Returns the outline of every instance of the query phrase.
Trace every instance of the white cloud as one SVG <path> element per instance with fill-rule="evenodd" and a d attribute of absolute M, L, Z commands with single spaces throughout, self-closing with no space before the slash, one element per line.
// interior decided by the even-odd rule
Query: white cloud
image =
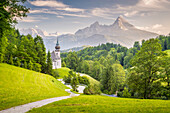
<path fill-rule="evenodd" d="M 38 16 L 34 17 L 32 16 L 28 16 L 28 17 L 20 19 L 18 20 L 21 22 L 29 22 L 27 23 L 31 22 L 29 23 L 34 22 L 38 22 L 42 20 L 49 19 L 46 17 Z"/>
<path fill-rule="evenodd" d="M 45 6 L 49 7 L 54 8 L 57 10 L 61 10 L 71 12 L 84 12 L 84 9 L 77 8 L 73 8 L 68 5 L 64 4 L 64 3 L 52 0 L 43 0 L 45 1 L 41 0 L 37 0 L 35 1 L 29 1 L 29 3 L 33 4 L 31 5 L 40 6 Z M 35 11 L 33 12 L 32 10 L 33 13 L 37 11 Z M 41 10 L 40 12 L 42 12 Z"/>
<path fill-rule="evenodd" d="M 69 7 L 61 2 L 48 0 L 41 0 L 31 1 L 29 0 L 27 1 L 33 5 L 38 6 L 42 6 L 55 7 Z"/>
<path fill-rule="evenodd" d="M 86 17 L 90 17 L 91 16 L 81 14 L 77 14 L 65 13 L 60 14 L 66 16 L 81 17 L 84 17 L 82 18 Z"/>
<path fill-rule="evenodd" d="M 56 16 L 59 18 L 65 18 L 62 16 Z"/>
<path fill-rule="evenodd" d="M 126 17 L 130 17 L 135 15 L 139 12 L 137 11 L 131 11 L 133 12 L 128 12 L 124 14 Z"/>
<path fill-rule="evenodd" d="M 152 29 L 157 29 L 162 27 L 162 25 L 160 24 L 156 24 L 152 26 Z"/>
<path fill-rule="evenodd" d="M 154 32 L 160 34 L 164 34 L 161 32 L 163 28 L 163 25 L 159 24 L 156 24 L 154 25 L 143 27 L 141 27 L 137 26 L 136 28 L 143 30 Z"/>
<path fill-rule="evenodd" d="M 91 15 L 94 16 L 101 17 L 107 19 L 115 20 L 116 19 L 112 16 L 115 14 L 119 14 L 117 15 L 123 14 L 121 13 L 125 11 L 115 11 L 115 9 L 109 8 L 95 8 L 91 10 Z"/>

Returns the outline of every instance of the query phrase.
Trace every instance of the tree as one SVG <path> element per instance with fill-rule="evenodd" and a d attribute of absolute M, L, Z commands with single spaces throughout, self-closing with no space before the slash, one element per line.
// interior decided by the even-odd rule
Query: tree
<path fill-rule="evenodd" d="M 27 69 L 27 63 L 24 59 L 24 68 Z"/>
<path fill-rule="evenodd" d="M 33 64 L 31 60 L 30 60 L 28 64 L 28 69 L 31 70 L 33 69 Z"/>
<path fill-rule="evenodd" d="M 35 48 L 37 55 L 38 58 L 36 62 L 42 65 L 41 69 L 43 73 L 45 73 L 46 67 L 46 50 L 42 37 L 38 36 L 37 36 L 34 38 Z M 51 73 L 50 71 L 48 74 Z M 47 59 L 48 61 L 48 58 Z"/>
<path fill-rule="evenodd" d="M 78 92 L 77 88 L 78 88 L 79 83 L 78 78 L 76 75 L 76 73 L 74 73 L 73 78 L 71 80 L 71 85 L 73 89 L 73 91 L 77 91 Z"/>
<path fill-rule="evenodd" d="M 132 97 L 131 96 L 128 90 L 128 88 L 124 87 L 123 94 L 122 96 L 128 98 Z"/>
<path fill-rule="evenodd" d="M 52 64 L 51 55 L 50 51 L 48 51 L 47 56 L 47 62 L 46 73 L 52 75 L 53 71 L 52 68 Z"/>
<path fill-rule="evenodd" d="M 66 67 L 66 64 L 63 60 L 62 65 L 62 67 Z"/>
<path fill-rule="evenodd" d="M 6 37 L 6 35 L 10 28 L 13 23 L 17 23 L 16 17 L 17 19 L 17 17 L 21 18 L 19 17 L 24 17 L 28 16 L 25 14 L 27 13 L 29 9 L 22 5 L 20 2 L 24 3 L 27 0 L 1 0 L 0 5 L 0 62 L 3 62 L 6 50 L 7 44 L 8 44 L 7 41 L 8 41 Z"/>
<path fill-rule="evenodd" d="M 122 89 L 125 81 L 125 73 L 122 66 L 119 64 L 112 64 L 114 65 L 109 65 L 104 69 L 104 73 L 102 75 L 101 83 L 103 86 L 102 90 L 105 91 L 103 90 L 107 90 L 110 94 L 114 93 L 119 90 Z"/>
<path fill-rule="evenodd" d="M 164 54 L 161 50 L 161 45 L 159 44 L 157 39 L 150 39 L 143 43 L 141 50 L 140 50 L 134 57 L 131 61 L 131 66 L 132 64 L 133 68 L 131 68 L 130 73 L 128 79 L 128 86 L 135 92 L 136 92 L 144 98 L 150 98 L 153 96 L 153 92 L 157 85 L 158 84 L 160 83 L 159 78 L 160 69 L 161 69 L 160 65 L 161 61 L 160 59 L 165 56 L 164 55 Z"/>
<path fill-rule="evenodd" d="M 15 65 L 19 67 L 21 66 L 20 59 L 18 57 L 16 60 L 16 64 Z"/>
<path fill-rule="evenodd" d="M 74 70 L 75 71 L 76 71 L 78 64 L 79 60 L 76 53 L 74 52 L 69 52 L 69 54 L 67 56 L 66 64 L 69 68 Z"/>
<path fill-rule="evenodd" d="M 9 64 L 13 65 L 13 59 L 12 54 L 10 57 Z"/>

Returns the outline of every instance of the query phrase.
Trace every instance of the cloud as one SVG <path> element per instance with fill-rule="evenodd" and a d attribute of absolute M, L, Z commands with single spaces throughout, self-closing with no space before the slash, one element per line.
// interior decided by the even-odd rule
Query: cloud
<path fill-rule="evenodd" d="M 77 8 L 73 8 L 68 5 L 65 4 L 61 2 L 48 0 L 39 0 L 31 1 L 29 0 L 29 3 L 35 6 L 39 6 L 43 7 L 41 6 L 55 8 L 57 10 L 61 10 L 71 12 L 84 12 L 84 9 Z"/>
<path fill-rule="evenodd" d="M 42 20 L 49 19 L 47 17 L 37 16 L 36 17 L 32 16 L 28 16 L 28 17 L 20 19 L 17 19 L 21 22 L 29 22 L 27 23 L 31 22 L 29 23 L 34 22 L 38 22 Z"/>
<path fill-rule="evenodd" d="M 143 30 L 150 31 L 160 34 L 162 34 L 162 32 L 161 32 L 163 28 L 163 25 L 159 24 L 157 24 L 153 25 L 144 27 L 141 27 L 137 26 L 136 28 Z"/>
<path fill-rule="evenodd" d="M 59 18 L 65 18 L 62 16 L 56 16 Z"/>
<path fill-rule="evenodd" d="M 137 11 L 131 11 L 133 12 L 128 12 L 124 14 L 126 17 L 130 17 L 135 15 L 139 12 Z"/>
<path fill-rule="evenodd" d="M 55 7 L 69 7 L 61 2 L 48 0 L 39 0 L 31 1 L 29 0 L 27 1 L 33 5 L 38 6 L 42 6 Z"/>
<path fill-rule="evenodd" d="M 86 18 L 84 17 L 89 17 L 91 16 L 80 14 L 76 14 L 68 13 L 64 13 L 60 15 L 68 16 L 79 17 Z"/>
<path fill-rule="evenodd" d="M 152 29 L 157 29 L 162 27 L 162 25 L 160 24 L 156 24 L 152 26 Z"/>
<path fill-rule="evenodd" d="M 112 19 L 112 20 L 116 18 L 113 18 L 114 13 L 115 14 L 119 14 L 118 15 L 122 14 L 122 11 L 114 11 L 114 9 L 110 8 L 95 8 L 91 10 L 91 15 L 94 16 L 101 17 L 107 19 Z"/>

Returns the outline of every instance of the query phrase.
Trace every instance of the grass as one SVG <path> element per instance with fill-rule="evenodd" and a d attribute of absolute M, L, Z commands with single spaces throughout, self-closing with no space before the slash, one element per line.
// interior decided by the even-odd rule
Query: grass
<path fill-rule="evenodd" d="M 90 76 L 86 74 L 83 74 L 83 76 L 86 76 L 88 78 L 91 85 L 95 85 L 93 84 L 99 85 L 100 83 L 100 82 Z"/>
<path fill-rule="evenodd" d="M 170 101 L 168 100 L 158 100 L 140 99 L 121 98 L 110 97 L 104 96 L 97 96 L 93 95 L 93 96 L 82 95 L 82 96 L 72 98 L 65 100 L 55 102 L 47 105 L 40 108 L 34 109 L 28 112 L 33 113 L 141 113 L 139 112 L 146 113 L 144 112 L 151 113 L 169 113 L 170 111 Z"/>
<path fill-rule="evenodd" d="M 15 106 L 19 105 L 24 104 L 35 101 L 49 98 L 63 96 L 69 95 L 68 93 L 64 91 L 67 87 L 53 77 L 49 75 L 36 72 L 21 68 L 6 64 L 0 63 L 0 110 L 1 110 Z"/>
<path fill-rule="evenodd" d="M 57 71 L 57 72 L 59 76 L 58 78 L 63 78 L 64 76 L 68 76 L 70 69 L 66 67 L 61 67 L 63 68 L 56 69 L 53 71 Z"/>

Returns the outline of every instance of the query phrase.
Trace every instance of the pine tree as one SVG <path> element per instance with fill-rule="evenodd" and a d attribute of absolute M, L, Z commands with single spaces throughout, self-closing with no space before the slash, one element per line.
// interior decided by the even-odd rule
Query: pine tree
<path fill-rule="evenodd" d="M 9 64 L 13 65 L 13 58 L 11 54 L 10 57 Z"/>
<path fill-rule="evenodd" d="M 20 59 L 18 57 L 16 60 L 16 66 L 20 67 L 21 66 Z"/>
<path fill-rule="evenodd" d="M 28 64 L 28 69 L 31 70 L 33 69 L 33 64 L 31 60 L 30 60 Z"/>
<path fill-rule="evenodd" d="M 24 68 L 27 69 L 27 63 L 24 59 Z"/>
<path fill-rule="evenodd" d="M 53 71 L 52 68 L 52 64 L 51 55 L 50 51 L 48 51 L 47 58 L 47 62 L 46 73 L 52 75 Z"/>

